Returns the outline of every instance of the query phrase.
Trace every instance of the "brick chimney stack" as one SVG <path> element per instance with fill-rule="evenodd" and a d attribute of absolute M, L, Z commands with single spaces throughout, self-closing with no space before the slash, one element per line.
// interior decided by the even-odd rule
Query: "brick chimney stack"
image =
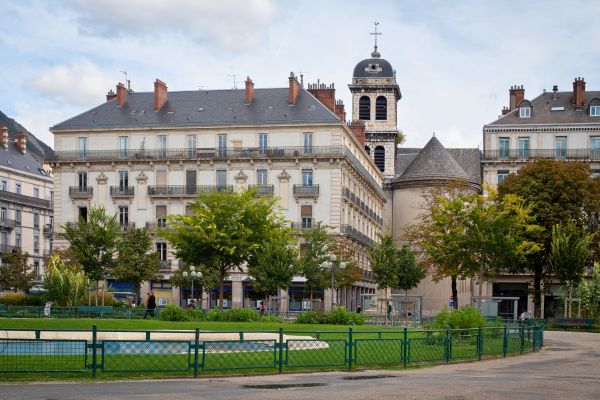
<path fill-rule="evenodd" d="M 106 99 L 107 102 L 112 100 L 116 98 L 117 96 L 115 92 L 112 89 L 107 92 Z"/>
<path fill-rule="evenodd" d="M 361 144 L 364 146 L 365 144 L 365 128 L 364 121 L 360 120 L 356 120 L 354 121 L 348 122 L 347 125 Z"/>
<path fill-rule="evenodd" d="M 5 149 L 8 148 L 9 136 L 8 129 L 6 126 L 2 125 L 0 125 L 0 141 L 2 145 Z"/>
<path fill-rule="evenodd" d="M 253 102 L 254 92 L 254 84 L 250 77 L 248 75 L 247 78 L 245 82 L 245 94 L 244 101 L 247 106 Z"/>
<path fill-rule="evenodd" d="M 327 85 L 318 81 L 316 84 L 308 84 L 308 91 L 314 96 L 333 113 L 336 113 L 336 109 L 335 92 L 334 84 Z"/>
<path fill-rule="evenodd" d="M 525 91 L 522 84 L 521 86 L 516 85 L 511 87 L 509 91 L 509 111 L 511 111 L 515 109 L 525 97 L 524 98 Z"/>
<path fill-rule="evenodd" d="M 26 140 L 26 136 L 24 132 L 19 132 L 16 137 L 16 143 L 17 147 L 21 153 L 25 154 L 26 152 L 26 146 L 27 142 Z"/>
<path fill-rule="evenodd" d="M 154 83 L 154 110 L 159 111 L 164 105 L 168 100 L 168 93 L 166 84 L 162 80 L 156 79 Z"/>
<path fill-rule="evenodd" d="M 300 92 L 301 85 L 300 84 L 295 76 L 293 72 L 291 72 L 289 78 L 289 93 L 288 98 L 290 105 L 294 105 Z"/>
<path fill-rule="evenodd" d="M 116 87 L 116 93 L 117 105 L 122 108 L 125 104 L 126 100 L 126 89 L 123 83 L 119 82 Z"/>
<path fill-rule="evenodd" d="M 574 80 L 573 85 L 573 96 L 572 100 L 575 107 L 583 107 L 585 104 L 585 83 L 584 78 L 579 77 Z"/>
<path fill-rule="evenodd" d="M 347 121 L 346 120 L 346 115 L 345 108 L 344 104 L 342 100 L 337 100 L 335 104 L 335 113 L 338 118 L 343 122 Z"/>

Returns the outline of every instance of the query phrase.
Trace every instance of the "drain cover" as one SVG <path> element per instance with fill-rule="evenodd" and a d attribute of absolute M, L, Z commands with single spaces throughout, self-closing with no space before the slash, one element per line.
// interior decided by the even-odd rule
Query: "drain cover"
<path fill-rule="evenodd" d="M 346 380 L 360 380 L 379 379 L 388 378 L 397 377 L 393 375 L 364 375 L 362 376 L 354 376 L 344 377 L 341 379 Z"/>
<path fill-rule="evenodd" d="M 295 388 L 316 387 L 325 386 L 328 384 L 322 383 L 300 383 L 298 384 L 256 384 L 244 385 L 241 387 L 248 389 L 282 389 Z"/>

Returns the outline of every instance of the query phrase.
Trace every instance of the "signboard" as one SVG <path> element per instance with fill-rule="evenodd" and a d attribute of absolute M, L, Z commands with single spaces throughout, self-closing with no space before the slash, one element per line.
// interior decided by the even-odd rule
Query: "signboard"
<path fill-rule="evenodd" d="M 454 301 L 449 301 L 448 304 L 448 306 L 452 308 L 456 307 L 456 302 Z"/>

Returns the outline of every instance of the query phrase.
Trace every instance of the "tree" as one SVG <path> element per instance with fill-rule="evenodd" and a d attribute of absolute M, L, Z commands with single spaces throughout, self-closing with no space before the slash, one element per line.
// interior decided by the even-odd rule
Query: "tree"
<path fill-rule="evenodd" d="M 195 266 L 198 276 L 194 280 L 194 293 L 191 293 L 193 299 L 198 298 L 194 295 L 199 291 L 202 292 L 203 289 L 212 288 L 218 286 L 219 282 L 219 277 L 218 272 L 214 269 L 207 268 L 206 266 L 201 265 L 199 266 Z M 171 284 L 180 288 L 191 288 L 192 278 L 189 274 L 189 267 L 181 262 L 179 262 L 179 268 L 173 274 L 170 279 Z M 188 272 L 188 276 L 183 275 L 184 270 Z"/>
<path fill-rule="evenodd" d="M 18 250 L 15 252 L 6 253 L 2 258 L 2 264 L 0 267 L 0 285 L 15 291 L 27 291 L 31 285 L 31 281 L 35 278 L 35 272 L 30 270 L 30 266 L 27 264 L 29 257 L 28 253 Z"/>
<path fill-rule="evenodd" d="M 167 227 L 159 230 L 159 234 L 171 242 L 176 256 L 188 266 L 202 267 L 218 272 L 220 308 L 223 309 L 224 283 L 230 271 L 240 269 L 244 264 L 249 263 L 266 240 L 286 224 L 277 207 L 277 200 L 262 196 L 257 196 L 255 191 L 249 190 L 239 193 L 230 193 L 223 191 L 200 194 L 190 205 L 191 215 L 172 215 L 168 217 Z"/>
<path fill-rule="evenodd" d="M 120 227 L 116 215 L 110 216 L 102 206 L 97 207 L 91 206 L 88 211 L 88 217 L 87 221 L 81 217 L 75 224 L 66 224 L 62 226 L 63 230 L 62 237 L 69 242 L 72 254 L 82 267 L 88 277 L 95 282 L 96 295 L 94 304 L 98 305 L 98 295 L 99 281 L 104 278 L 107 272 L 112 270 L 114 263 L 117 250 L 117 241 L 120 235 Z"/>
<path fill-rule="evenodd" d="M 598 195 L 600 187 L 598 179 L 592 179 L 588 164 L 577 162 L 566 162 L 555 160 L 542 160 L 534 163 L 530 163 L 521 168 L 518 175 L 510 174 L 498 188 L 500 198 L 510 194 L 517 195 L 524 199 L 526 206 L 530 207 L 534 218 L 534 223 L 542 228 L 539 232 L 535 232 L 530 240 L 537 241 L 542 246 L 542 251 L 527 256 L 525 268 L 533 273 L 534 277 L 533 293 L 534 309 L 535 316 L 541 316 L 542 282 L 553 272 L 549 260 L 551 251 L 552 227 L 557 224 L 573 221 L 579 227 L 587 226 L 592 219 L 593 215 L 599 211 L 600 196 Z"/>
<path fill-rule="evenodd" d="M 276 295 L 278 288 L 287 289 L 290 285 L 294 276 L 299 270 L 299 255 L 297 239 L 292 234 L 290 228 L 286 228 L 271 236 L 265 241 L 248 266 L 248 273 L 254 280 L 253 284 L 258 293 L 266 295 Z"/>
<path fill-rule="evenodd" d="M 305 287 L 310 293 L 311 303 L 313 296 L 313 292 L 318 289 L 323 289 L 329 287 L 329 283 L 330 271 L 325 269 L 323 265 L 326 261 L 330 261 L 332 255 L 335 247 L 335 240 L 327 233 L 329 226 L 316 222 L 310 230 L 303 232 L 302 236 L 303 242 L 301 246 L 301 257 L 300 259 L 301 271 L 306 279 Z"/>
<path fill-rule="evenodd" d="M 160 276 L 159 272 L 160 266 L 160 258 L 158 253 L 153 249 L 152 240 L 147 229 L 143 228 L 136 228 L 132 229 L 128 229 L 122 236 L 117 245 L 118 254 L 115 262 L 110 272 L 114 275 L 117 279 L 133 283 L 137 297 L 139 298 L 140 285 L 144 281 L 156 279 Z"/>
<path fill-rule="evenodd" d="M 368 249 L 368 255 L 374 280 L 381 289 L 386 289 L 395 287 L 396 281 L 395 270 L 392 266 L 396 261 L 397 253 L 397 249 L 393 242 L 393 238 L 391 233 L 389 231 L 383 234 L 379 234 L 376 242 Z"/>
<path fill-rule="evenodd" d="M 405 291 L 407 298 L 408 296 L 408 290 L 410 290 L 417 287 L 422 280 L 426 275 L 426 270 L 421 264 L 417 262 L 415 255 L 409 245 L 405 245 L 400 249 L 396 250 L 396 259 L 393 264 L 395 277 L 395 283 L 394 287 Z"/>
<path fill-rule="evenodd" d="M 57 254 L 53 254 L 48 263 L 44 277 L 44 287 L 46 288 L 48 297 L 55 305 L 60 306 L 73 307 L 79 304 L 82 299 L 89 293 L 89 280 L 80 266 L 76 264 L 68 264 Z"/>
<path fill-rule="evenodd" d="M 558 224 L 552 228 L 551 247 L 549 257 L 549 263 L 552 269 L 552 273 L 569 289 L 569 303 L 568 308 L 570 316 L 572 297 L 574 286 L 581 281 L 585 273 L 585 268 L 589 264 L 591 253 L 590 245 L 594 235 L 584 231 L 578 227 L 571 221 L 564 225 Z"/>
<path fill-rule="evenodd" d="M 333 253 L 336 257 L 336 262 L 338 266 L 341 261 L 345 262 L 345 268 L 336 268 L 334 274 L 335 274 L 334 278 L 335 288 L 344 288 L 352 285 L 363 277 L 363 272 L 353 255 L 357 252 L 356 245 L 346 237 L 339 236 L 335 239 L 335 243 L 333 249 Z"/>

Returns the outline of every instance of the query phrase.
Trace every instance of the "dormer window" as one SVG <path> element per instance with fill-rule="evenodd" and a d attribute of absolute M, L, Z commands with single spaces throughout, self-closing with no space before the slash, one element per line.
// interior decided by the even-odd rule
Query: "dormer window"
<path fill-rule="evenodd" d="M 592 105 L 594 106 L 590 106 L 590 116 L 595 117 L 600 117 L 600 105 Z"/>
<path fill-rule="evenodd" d="M 527 106 L 523 106 L 519 108 L 519 117 L 522 118 L 530 118 L 531 116 L 531 107 Z"/>

